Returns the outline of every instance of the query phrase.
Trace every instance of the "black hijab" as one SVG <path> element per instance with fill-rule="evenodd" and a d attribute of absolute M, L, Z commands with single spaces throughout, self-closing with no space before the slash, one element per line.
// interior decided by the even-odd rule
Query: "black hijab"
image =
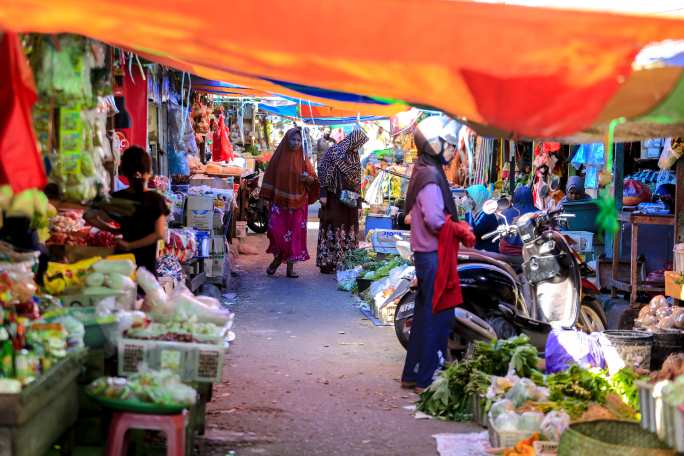
<path fill-rule="evenodd" d="M 405 212 L 409 214 L 417 199 L 418 194 L 427 184 L 437 184 L 441 191 L 444 204 L 445 210 L 451 216 L 454 221 L 458 220 L 457 211 L 445 173 L 439 157 L 432 156 L 426 153 L 422 153 L 415 164 L 409 184 L 405 204 Z"/>

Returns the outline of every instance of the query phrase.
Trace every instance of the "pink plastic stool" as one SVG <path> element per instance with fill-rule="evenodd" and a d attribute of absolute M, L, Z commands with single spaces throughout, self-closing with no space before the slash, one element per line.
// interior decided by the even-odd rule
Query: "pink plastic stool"
<path fill-rule="evenodd" d="M 126 434 L 129 429 L 157 430 L 165 433 L 167 440 L 167 456 L 184 456 L 185 452 L 185 428 L 187 411 L 184 410 L 181 414 L 171 415 L 157 415 L 121 412 L 114 412 L 109 430 L 106 451 L 106 456 L 126 456 L 128 445 L 128 441 Z"/>

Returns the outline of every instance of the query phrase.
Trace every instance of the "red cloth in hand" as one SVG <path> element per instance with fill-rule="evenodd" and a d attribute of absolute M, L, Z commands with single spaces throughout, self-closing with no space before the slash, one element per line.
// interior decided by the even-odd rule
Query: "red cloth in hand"
<path fill-rule="evenodd" d="M 457 269 L 459 244 L 463 243 L 467 248 L 475 246 L 476 238 L 471 226 L 464 222 L 455 222 L 448 215 L 445 223 L 440 230 L 438 241 L 438 267 L 435 279 L 432 306 L 434 313 L 453 308 L 463 303 L 459 278 Z"/>

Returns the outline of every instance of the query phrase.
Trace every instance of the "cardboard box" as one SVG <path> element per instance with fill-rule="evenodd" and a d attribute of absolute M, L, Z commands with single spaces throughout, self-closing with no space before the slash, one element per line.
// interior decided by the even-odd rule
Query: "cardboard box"
<path fill-rule="evenodd" d="M 214 201 L 213 197 L 201 196 L 188 196 L 186 208 L 187 208 L 187 226 L 200 230 L 207 231 L 211 231 L 213 227 L 213 213 Z"/>
<path fill-rule="evenodd" d="M 684 300 L 684 286 L 680 283 L 684 282 L 684 277 L 682 274 L 672 271 L 665 271 L 665 295 L 670 296 L 676 299 L 680 300 Z"/>

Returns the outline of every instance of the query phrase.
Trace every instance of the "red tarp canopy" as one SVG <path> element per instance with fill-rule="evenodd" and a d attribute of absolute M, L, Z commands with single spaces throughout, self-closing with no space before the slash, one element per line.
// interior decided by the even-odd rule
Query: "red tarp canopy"
<path fill-rule="evenodd" d="M 591 126 L 630 73 L 634 55 L 647 43 L 667 39 L 684 39 L 684 19 L 573 11 L 462 1 L 430 0 L 275 0 L 218 2 L 202 0 L 0 0 L 0 27 L 23 32 L 67 32 L 81 34 L 143 52 L 161 62 L 180 62 L 199 76 L 247 85 L 256 89 L 265 89 L 253 82 L 262 77 L 352 93 L 403 100 L 413 104 L 436 107 L 451 114 L 517 134 L 536 137 L 564 136 Z"/>

